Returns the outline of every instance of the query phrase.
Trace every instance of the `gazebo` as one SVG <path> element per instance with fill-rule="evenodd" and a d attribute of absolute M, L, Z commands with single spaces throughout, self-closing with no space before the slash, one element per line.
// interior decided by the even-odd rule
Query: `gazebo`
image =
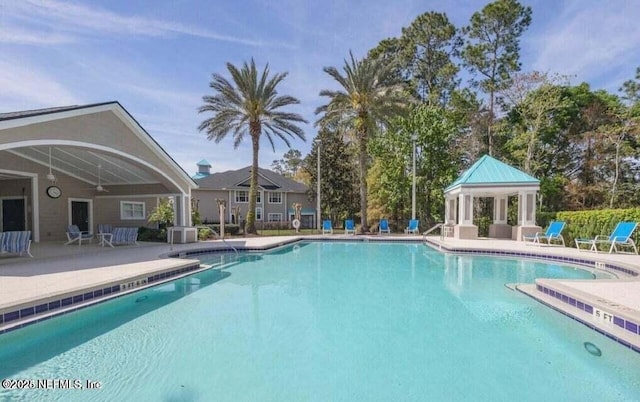
<path fill-rule="evenodd" d="M 445 225 L 453 228 L 453 237 L 460 239 L 478 239 L 478 228 L 474 223 L 474 212 L 473 203 L 476 198 L 490 197 L 494 199 L 493 222 L 489 228 L 489 237 L 522 240 L 523 235 L 529 235 L 542 230 L 536 223 L 536 195 L 540 188 L 539 180 L 519 170 L 486 154 L 477 161 L 466 171 L 444 190 L 445 202 Z M 518 214 L 517 225 L 512 227 L 507 222 L 508 197 L 518 195 Z"/>

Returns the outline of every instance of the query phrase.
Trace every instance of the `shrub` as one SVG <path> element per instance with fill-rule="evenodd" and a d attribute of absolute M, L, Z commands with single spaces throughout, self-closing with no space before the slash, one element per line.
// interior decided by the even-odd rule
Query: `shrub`
<path fill-rule="evenodd" d="M 478 236 L 483 237 L 487 237 L 489 233 L 489 227 L 492 222 L 491 218 L 487 216 L 480 216 L 482 217 L 477 217 L 474 219 L 474 223 L 478 228 Z"/>
<path fill-rule="evenodd" d="M 236 224 L 225 224 L 225 234 L 232 235 L 238 235 L 240 230 L 240 226 Z M 206 225 L 217 233 L 219 234 L 220 232 L 220 225 L 218 224 L 208 224 L 210 225 Z"/>
<path fill-rule="evenodd" d="M 199 227 L 198 230 L 198 238 L 201 242 L 202 241 L 215 238 L 215 236 L 213 230 L 209 227 Z"/>
<path fill-rule="evenodd" d="M 558 212 L 556 216 L 557 220 L 565 221 L 567 225 L 563 231 L 563 235 L 567 244 L 573 244 L 574 239 L 579 238 L 593 238 L 597 235 L 609 235 L 614 229 L 618 222 L 627 221 L 640 222 L 640 208 L 631 208 L 629 209 L 612 209 L 581 211 L 568 211 Z M 637 243 L 639 235 L 637 229 L 633 236 L 635 242 Z"/>
<path fill-rule="evenodd" d="M 158 223 L 159 227 L 163 229 L 170 225 L 174 220 L 174 214 L 173 203 L 171 199 L 166 198 L 161 200 L 159 204 L 148 217 L 148 223 Z"/>
<path fill-rule="evenodd" d="M 143 227 L 138 228 L 138 241 L 159 242 L 167 242 L 167 231 L 164 229 L 154 229 Z"/>
<path fill-rule="evenodd" d="M 557 216 L 556 218 L 557 213 L 555 212 L 546 212 L 538 211 L 537 213 L 536 211 L 536 216 L 537 224 L 543 228 L 549 227 L 548 226 L 551 221 L 557 220 Z"/>

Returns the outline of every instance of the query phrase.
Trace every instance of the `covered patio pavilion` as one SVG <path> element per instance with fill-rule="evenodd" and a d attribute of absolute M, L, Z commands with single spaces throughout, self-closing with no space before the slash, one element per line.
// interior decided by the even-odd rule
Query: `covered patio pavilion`
<path fill-rule="evenodd" d="M 445 202 L 445 226 L 454 228 L 451 233 L 455 239 L 478 239 L 478 228 L 474 223 L 474 200 L 478 198 L 487 197 L 493 198 L 493 221 L 489 228 L 489 237 L 516 240 L 522 240 L 522 236 L 533 234 L 542 230 L 536 223 L 536 195 L 540 188 L 539 180 L 486 154 L 477 161 L 466 171 L 444 190 Z M 518 196 L 518 206 L 517 223 L 514 227 L 507 223 L 508 200 L 510 196 Z"/>
<path fill-rule="evenodd" d="M 80 230 L 95 233 L 98 223 L 127 227 L 155 226 L 148 222 L 148 215 L 158 205 L 159 198 L 170 197 L 173 201 L 176 226 L 189 226 L 191 222 L 191 190 L 198 187 L 188 175 L 117 101 L 97 104 L 62 107 L 6 113 L 0 113 L 0 231 L 31 231 L 31 241 L 65 241 L 67 225 L 77 225 Z"/>

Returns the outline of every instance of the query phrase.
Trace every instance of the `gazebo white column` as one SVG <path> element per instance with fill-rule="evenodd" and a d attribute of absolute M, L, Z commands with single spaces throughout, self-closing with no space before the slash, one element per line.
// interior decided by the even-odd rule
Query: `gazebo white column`
<path fill-rule="evenodd" d="M 541 227 L 536 225 L 536 191 L 518 191 L 518 225 L 513 228 L 512 238 L 515 240 L 522 240 L 523 236 L 532 235 L 537 232 L 541 231 Z"/>
<path fill-rule="evenodd" d="M 456 197 L 445 196 L 445 211 L 444 226 L 442 229 L 443 236 L 448 237 L 453 235 L 454 227 L 456 224 Z"/>
<path fill-rule="evenodd" d="M 512 236 L 512 231 L 511 226 L 507 224 L 507 217 L 508 195 L 498 195 L 494 197 L 494 202 L 493 223 L 489 227 L 489 237 L 494 238 L 505 238 L 510 239 Z"/>
<path fill-rule="evenodd" d="M 445 203 L 445 225 L 452 226 L 456 224 L 456 199 L 457 198 L 447 197 Z"/>
<path fill-rule="evenodd" d="M 462 239 L 476 239 L 478 236 L 478 228 L 473 223 L 473 195 L 470 193 L 461 192 L 458 197 L 458 211 L 459 225 L 456 225 L 454 229 L 454 237 Z"/>

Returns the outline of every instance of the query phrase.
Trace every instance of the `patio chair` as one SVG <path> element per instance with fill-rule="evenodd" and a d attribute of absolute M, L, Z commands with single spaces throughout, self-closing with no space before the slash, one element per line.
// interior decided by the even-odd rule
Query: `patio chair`
<path fill-rule="evenodd" d="M 103 233 L 105 234 L 112 233 L 113 229 L 112 225 L 110 224 L 98 224 L 97 227 L 98 233 Z"/>
<path fill-rule="evenodd" d="M 387 219 L 381 219 L 379 223 L 379 234 L 385 233 L 390 234 L 390 230 L 389 223 Z"/>
<path fill-rule="evenodd" d="M 137 245 L 138 227 L 115 227 L 112 233 L 110 245 L 114 246 L 117 245 L 126 245 L 133 244 Z"/>
<path fill-rule="evenodd" d="M 409 221 L 409 225 L 408 226 L 405 230 L 405 234 L 418 234 L 419 230 L 419 220 L 413 219 Z"/>
<path fill-rule="evenodd" d="M 525 243 L 525 245 L 534 245 L 565 246 L 565 242 L 563 237 L 561 233 L 566 225 L 564 221 L 552 221 L 547 229 L 544 233 L 538 232 L 533 235 L 523 235 L 523 240 Z M 553 245 L 552 241 L 557 242 Z M 562 244 L 556 243 L 558 242 Z"/>
<path fill-rule="evenodd" d="M 94 234 L 84 231 L 80 231 L 77 225 L 68 225 L 66 233 L 68 240 L 64 245 L 68 245 L 75 242 L 78 242 L 78 245 L 81 245 L 83 241 L 87 241 L 91 242 Z"/>
<path fill-rule="evenodd" d="M 350 220 L 345 220 L 345 234 L 351 234 L 355 235 L 355 225 L 353 220 L 349 219 Z"/>
<path fill-rule="evenodd" d="M 111 224 L 97 224 L 97 231 L 98 231 L 97 235 L 99 238 L 99 244 L 104 247 L 106 245 L 113 247 L 113 245 L 111 242 L 113 234 L 113 228 Z"/>
<path fill-rule="evenodd" d="M 329 234 L 333 234 L 332 224 L 331 220 L 324 220 L 323 222 L 322 229 L 322 233 L 323 235 L 329 233 Z"/>
<path fill-rule="evenodd" d="M 599 235 L 592 239 L 575 239 L 576 247 L 578 250 L 585 251 L 585 250 L 598 252 L 598 244 L 610 244 L 609 253 L 618 252 L 617 246 L 629 246 L 633 248 L 635 254 L 639 253 L 635 244 L 635 243 L 631 237 L 638 224 L 637 222 L 619 222 L 612 233 L 608 236 L 604 235 Z M 586 249 L 580 248 L 581 243 L 590 246 Z"/>
<path fill-rule="evenodd" d="M 9 231 L 7 232 L 0 232 L 0 253 L 18 254 L 21 256 L 26 253 L 30 257 L 34 256 L 30 253 L 31 235 L 31 231 Z"/>

